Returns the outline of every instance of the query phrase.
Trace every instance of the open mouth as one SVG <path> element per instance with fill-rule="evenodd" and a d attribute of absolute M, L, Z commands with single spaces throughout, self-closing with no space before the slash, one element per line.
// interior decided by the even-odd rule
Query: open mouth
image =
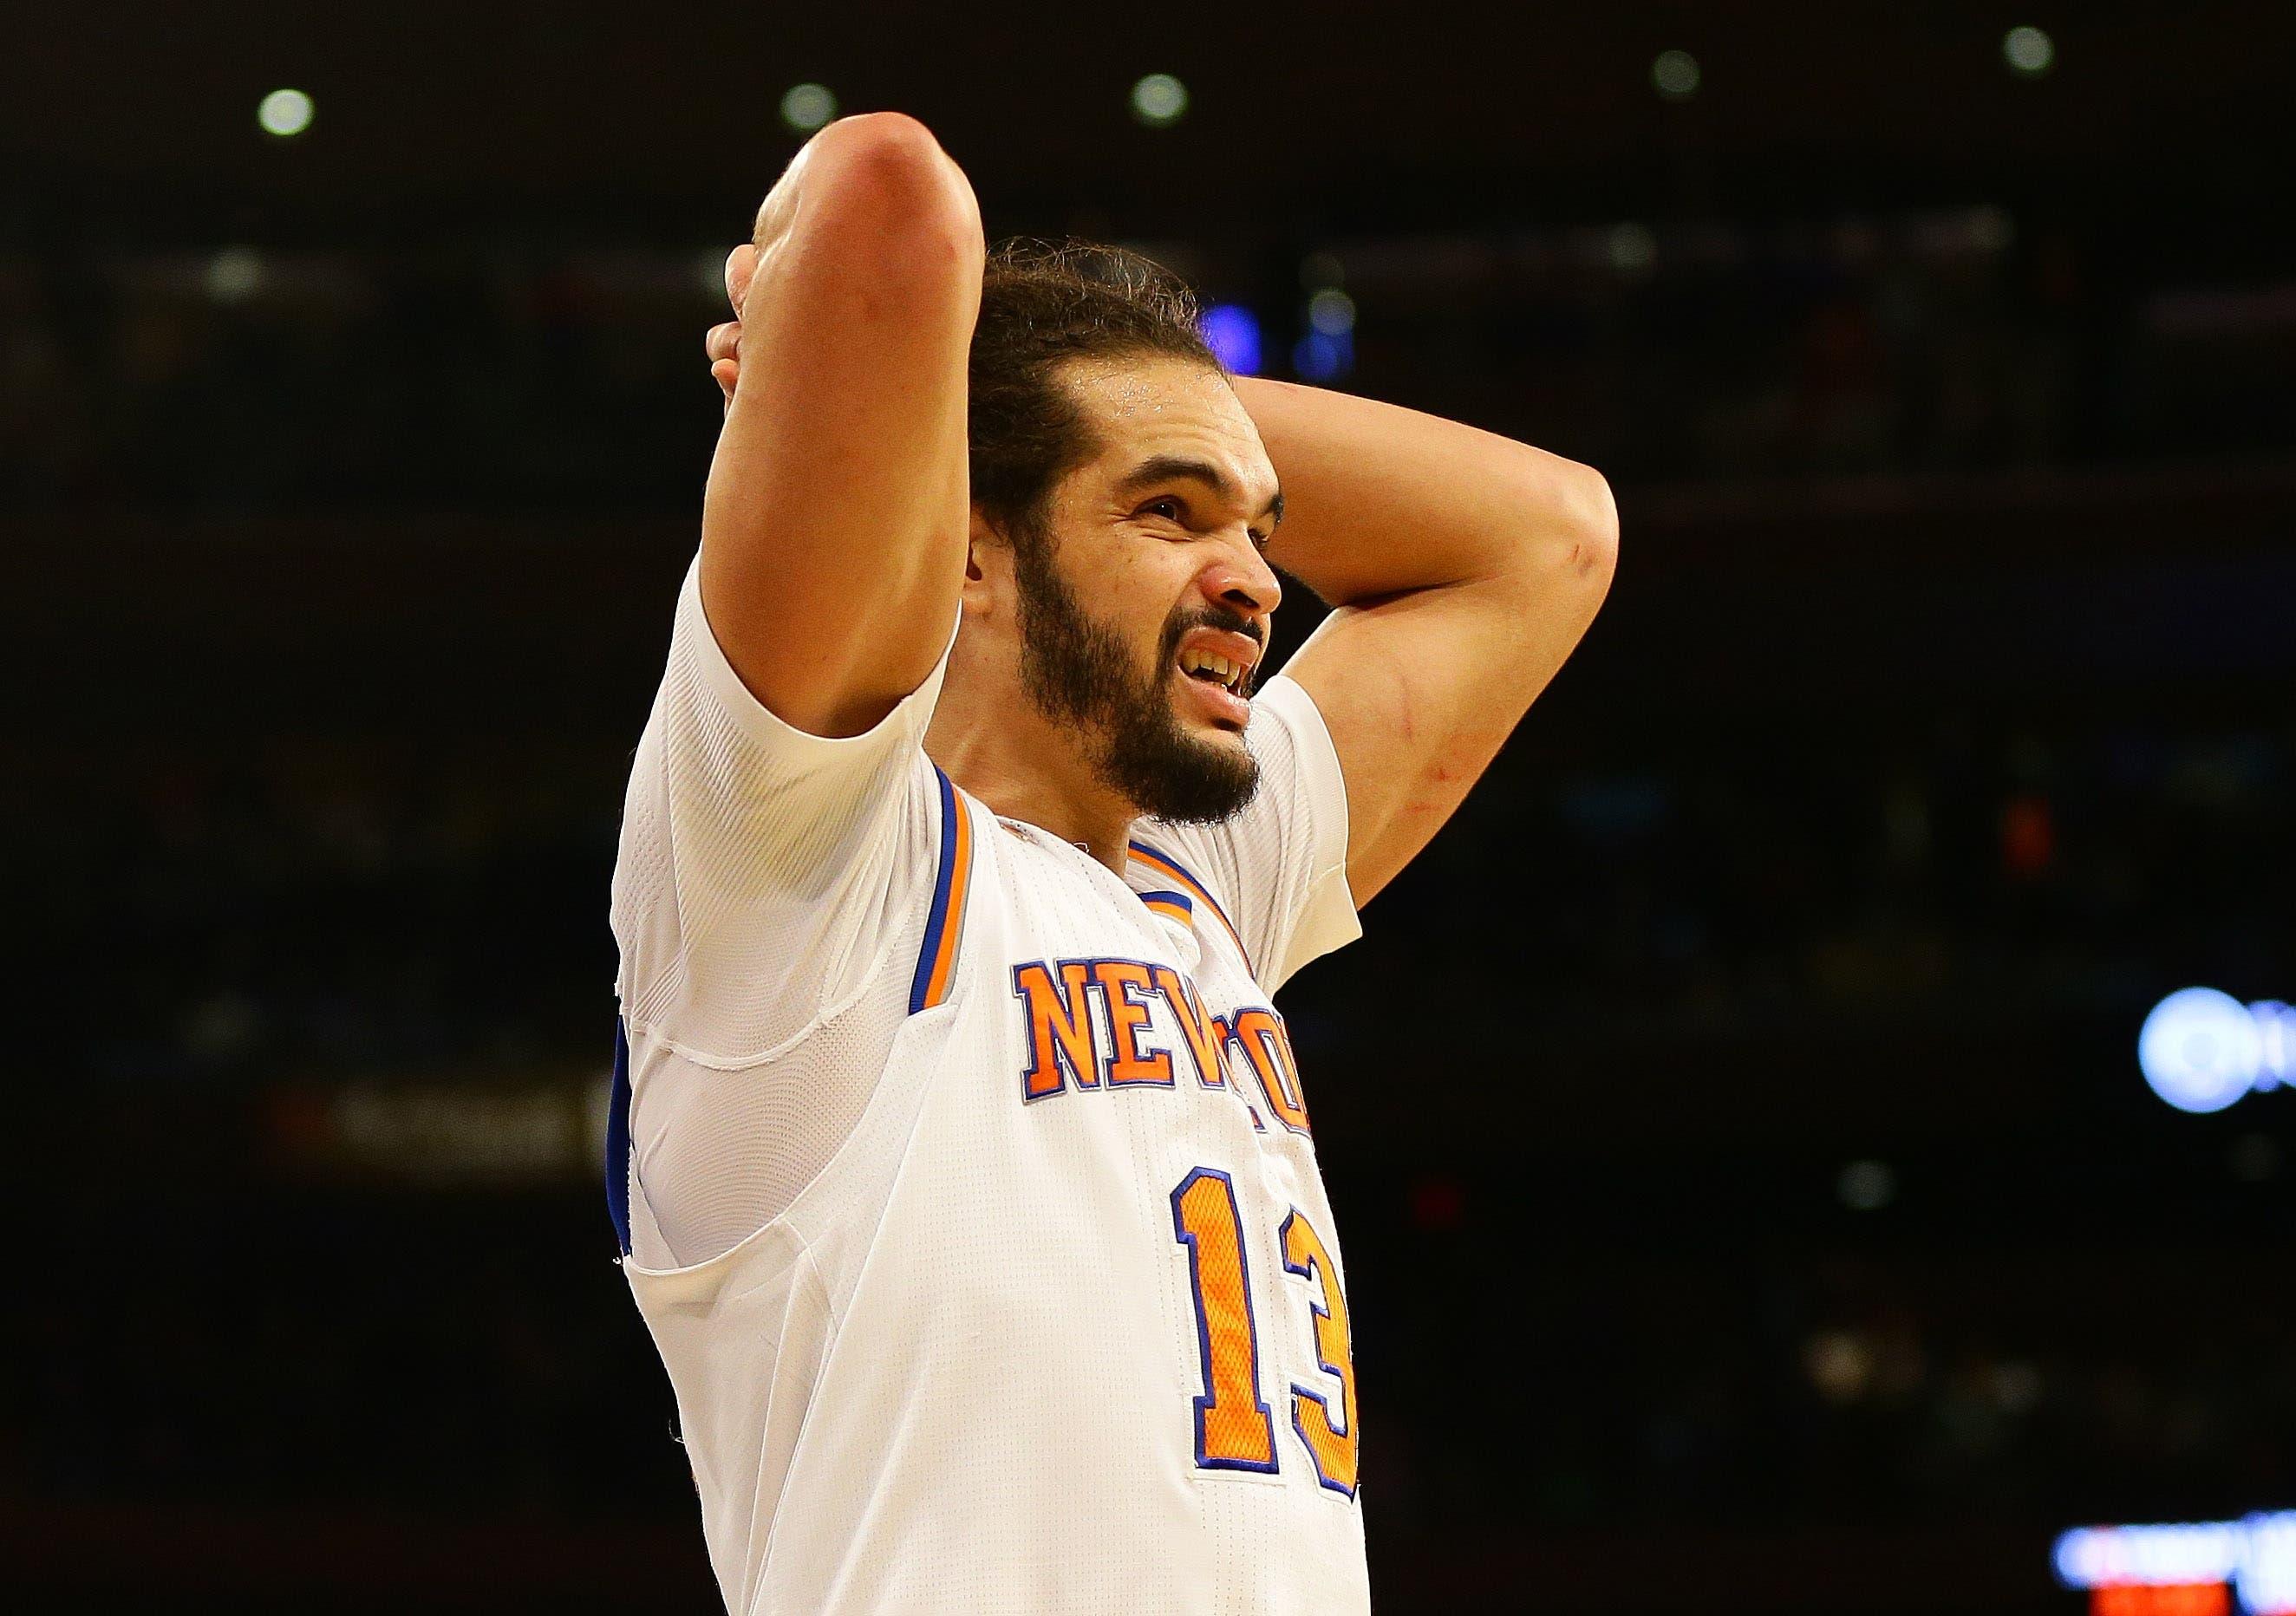
<path fill-rule="evenodd" d="M 1250 669 L 1210 651 L 1192 648 L 1180 652 L 1178 664 L 1184 675 L 1200 682 L 1218 685 L 1233 694 L 1242 695 Z"/>

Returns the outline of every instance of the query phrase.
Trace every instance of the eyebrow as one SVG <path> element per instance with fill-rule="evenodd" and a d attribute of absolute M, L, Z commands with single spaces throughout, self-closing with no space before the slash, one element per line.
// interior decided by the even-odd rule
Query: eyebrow
<path fill-rule="evenodd" d="M 1194 481 L 1210 488 L 1218 496 L 1233 504 L 1242 502 L 1242 490 L 1223 469 L 1207 461 L 1176 455 L 1158 455 L 1143 462 L 1119 481 L 1115 491 L 1119 498 L 1128 496 L 1153 486 L 1178 480 Z M 1271 526 L 1281 524 L 1285 506 L 1284 496 L 1279 488 L 1260 514 L 1270 519 Z"/>

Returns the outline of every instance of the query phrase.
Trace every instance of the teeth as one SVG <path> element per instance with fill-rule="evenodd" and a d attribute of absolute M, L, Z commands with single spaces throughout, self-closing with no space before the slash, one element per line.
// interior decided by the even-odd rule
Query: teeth
<path fill-rule="evenodd" d="M 1192 674 L 1200 671 L 1208 671 L 1232 691 L 1237 688 L 1244 670 L 1242 667 L 1217 654 L 1197 650 L 1182 652 L 1180 662 L 1184 671 Z"/>

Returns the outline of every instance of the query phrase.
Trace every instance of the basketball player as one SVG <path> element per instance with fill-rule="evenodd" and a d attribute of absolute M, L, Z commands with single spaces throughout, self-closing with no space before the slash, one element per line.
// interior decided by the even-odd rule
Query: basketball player
<path fill-rule="evenodd" d="M 883 113 L 827 127 L 774 186 L 727 275 L 739 320 L 709 338 L 728 405 L 660 693 L 635 758 L 613 894 L 622 1024 L 609 1181 L 630 1284 L 671 1377 L 716 1576 L 734 1612 L 1350 1612 L 1367 1605 L 1349 1296 L 1293 1049 L 1270 997 L 1302 965 L 1358 935 L 1356 915 L 1444 822 L 1587 628 L 1611 578 L 1616 525 L 1605 483 L 1589 470 L 1483 432 L 1353 397 L 1226 374 L 1197 333 L 1186 295 L 1138 261 L 1109 251 L 987 255 L 967 181 L 916 121 Z M 1280 567 L 1334 609 L 1280 677 L 1262 677 Z"/>

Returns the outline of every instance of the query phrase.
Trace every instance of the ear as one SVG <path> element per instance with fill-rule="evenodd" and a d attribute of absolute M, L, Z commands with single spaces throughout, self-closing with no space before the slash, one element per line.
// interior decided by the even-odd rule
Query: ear
<path fill-rule="evenodd" d="M 1010 545 L 977 504 L 970 514 L 965 578 L 961 591 L 961 608 L 967 619 L 992 618 L 1009 598 L 1012 573 L 1012 550 Z"/>

